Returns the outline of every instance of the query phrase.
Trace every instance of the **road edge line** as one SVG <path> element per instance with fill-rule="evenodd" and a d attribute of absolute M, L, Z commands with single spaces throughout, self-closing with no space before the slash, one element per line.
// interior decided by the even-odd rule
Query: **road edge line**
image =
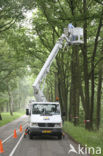
<path fill-rule="evenodd" d="M 14 135 L 12 133 L 11 135 L 7 137 L 7 138 L 2 141 L 2 143 L 4 143 Z M 27 122 L 24 126 L 23 124 L 23 128 L 28 124 Z M 17 129 L 17 133 L 20 133 L 19 130 L 20 129 Z"/>
<path fill-rule="evenodd" d="M 9 156 L 13 156 L 13 155 L 15 152 L 18 146 L 22 140 L 24 135 L 24 133 L 23 133 L 20 138 L 19 140 L 9 155 Z"/>

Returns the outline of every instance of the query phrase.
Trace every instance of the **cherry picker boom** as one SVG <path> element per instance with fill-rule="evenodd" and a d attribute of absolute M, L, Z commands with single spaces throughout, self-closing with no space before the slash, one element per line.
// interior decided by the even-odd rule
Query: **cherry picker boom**
<path fill-rule="evenodd" d="M 63 42 L 66 41 L 66 44 L 70 46 L 70 45 L 77 44 L 82 44 L 83 42 L 83 29 L 79 27 L 73 27 L 69 28 L 64 28 L 64 32 L 56 43 L 54 47 L 51 52 L 42 68 L 35 81 L 33 85 L 34 91 L 34 95 L 36 99 L 36 101 L 46 102 L 47 100 L 43 93 L 43 91 L 44 90 L 40 89 L 40 85 L 42 82 L 45 77 L 46 79 L 46 76 L 49 71 L 50 67 L 52 63 L 59 51 L 62 47 L 63 46 Z"/>

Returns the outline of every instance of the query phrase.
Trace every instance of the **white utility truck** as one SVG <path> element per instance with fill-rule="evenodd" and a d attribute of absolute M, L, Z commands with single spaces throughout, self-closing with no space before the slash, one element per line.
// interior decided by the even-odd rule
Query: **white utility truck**
<path fill-rule="evenodd" d="M 31 140 L 35 135 L 53 135 L 58 137 L 58 139 L 61 139 L 62 137 L 62 116 L 59 102 L 47 102 L 47 100 L 43 93 L 43 90 L 44 86 L 41 90 L 40 85 L 44 80 L 45 83 L 45 80 L 46 76 L 49 71 L 50 67 L 58 52 L 62 47 L 67 45 L 69 46 L 75 44 L 82 44 L 83 42 L 83 30 L 84 29 L 80 28 L 71 27 L 72 24 L 70 24 L 70 27 L 64 29 L 64 32 L 55 45 L 49 56 L 46 61 L 36 79 L 33 85 L 34 91 L 34 95 L 36 99 L 36 102 L 33 102 L 29 109 L 26 110 L 26 114 L 29 115 L 30 115 L 29 120 L 29 128 L 28 126 L 29 132 L 29 136 Z"/>

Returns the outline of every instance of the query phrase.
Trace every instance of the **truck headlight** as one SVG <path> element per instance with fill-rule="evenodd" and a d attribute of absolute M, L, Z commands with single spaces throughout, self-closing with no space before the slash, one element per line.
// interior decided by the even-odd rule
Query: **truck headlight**
<path fill-rule="evenodd" d="M 31 126 L 36 127 L 38 127 L 38 123 L 31 123 Z"/>
<path fill-rule="evenodd" d="M 62 123 L 56 123 L 55 126 L 56 127 L 58 128 L 62 127 Z"/>

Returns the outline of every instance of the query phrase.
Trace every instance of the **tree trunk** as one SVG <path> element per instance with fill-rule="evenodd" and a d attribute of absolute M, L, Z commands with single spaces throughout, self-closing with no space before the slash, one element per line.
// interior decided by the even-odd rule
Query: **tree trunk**
<path fill-rule="evenodd" d="M 50 91 L 49 87 L 50 89 L 49 82 L 47 80 L 47 90 L 45 94 L 48 101 L 50 101 L 51 97 L 50 96 Z"/>
<path fill-rule="evenodd" d="M 21 109 L 21 99 L 20 88 L 20 84 L 19 86 L 19 109 Z"/>
<path fill-rule="evenodd" d="M 98 76 L 99 74 L 98 79 L 98 84 L 97 97 L 97 115 L 96 113 L 97 117 L 96 126 L 99 131 L 100 123 L 101 109 L 101 102 L 102 88 L 102 83 L 103 69 L 103 65 L 101 64 L 100 63 L 99 69 L 99 73 Z M 103 62 L 102 61 L 102 63 L 103 63 Z"/>
<path fill-rule="evenodd" d="M 103 18 L 101 14 L 100 19 L 97 32 L 95 40 L 94 48 L 93 53 L 91 64 L 91 72 L 92 70 L 91 77 L 91 103 L 90 114 L 91 128 L 92 130 L 93 128 L 93 119 L 94 105 L 94 101 L 95 87 L 95 77 L 94 79 L 95 70 L 94 65 L 96 53 L 98 44 L 98 40 L 100 33 L 100 32 L 102 25 L 102 18 Z"/>
<path fill-rule="evenodd" d="M 89 94 L 89 85 L 88 70 L 88 65 L 87 50 L 87 22 L 86 18 L 87 14 L 87 0 L 83 0 L 83 8 L 85 20 L 84 23 L 84 43 L 82 51 L 83 53 L 83 61 L 84 75 L 85 89 L 85 109 L 86 107 L 85 116 L 85 121 L 90 121 L 90 109 Z M 90 129 L 90 122 L 86 122 L 85 127 L 86 129 Z"/>
<path fill-rule="evenodd" d="M 0 112 L 0 120 L 2 120 L 2 117 Z"/>
<path fill-rule="evenodd" d="M 61 105 L 62 111 L 66 113 L 65 119 L 67 120 L 67 116 L 69 115 L 67 115 L 68 111 L 68 103 L 67 105 L 68 101 L 68 87 L 67 76 L 66 75 L 68 71 L 66 67 L 66 64 L 63 62 L 64 58 L 64 53 L 60 53 L 57 59 L 58 73 L 57 75 L 58 79 L 58 86 L 59 100 Z"/>
<path fill-rule="evenodd" d="M 59 97 L 58 86 L 58 75 L 56 71 L 55 73 L 55 101 L 57 96 L 58 97 Z"/>
<path fill-rule="evenodd" d="M 54 101 L 53 88 L 53 83 L 50 82 L 50 97 L 51 101 Z"/>
<path fill-rule="evenodd" d="M 69 112 L 69 121 L 72 122 L 73 112 L 72 97 L 73 95 L 72 83 L 71 82 L 70 93 L 70 99 Z"/>
<path fill-rule="evenodd" d="M 6 109 L 7 113 L 9 110 L 9 103 L 7 102 Z"/>
<path fill-rule="evenodd" d="M 86 112 L 86 108 L 84 95 L 83 90 L 81 79 L 80 78 L 79 87 L 79 92 L 81 99 L 82 104 L 85 114 Z"/>
<path fill-rule="evenodd" d="M 9 87 L 8 88 L 8 93 L 9 99 L 9 103 L 10 115 L 13 116 L 13 97 Z"/>
<path fill-rule="evenodd" d="M 70 113 L 69 117 L 71 121 L 71 116 L 72 116 L 74 123 L 74 125 L 78 125 L 79 117 L 79 80 L 80 76 L 78 72 L 79 70 L 79 54 L 78 54 L 79 52 L 77 48 L 77 46 L 74 46 L 73 48 L 71 62 L 71 88 L 70 99 L 71 105 L 70 103 L 70 107 L 69 109 Z"/>

